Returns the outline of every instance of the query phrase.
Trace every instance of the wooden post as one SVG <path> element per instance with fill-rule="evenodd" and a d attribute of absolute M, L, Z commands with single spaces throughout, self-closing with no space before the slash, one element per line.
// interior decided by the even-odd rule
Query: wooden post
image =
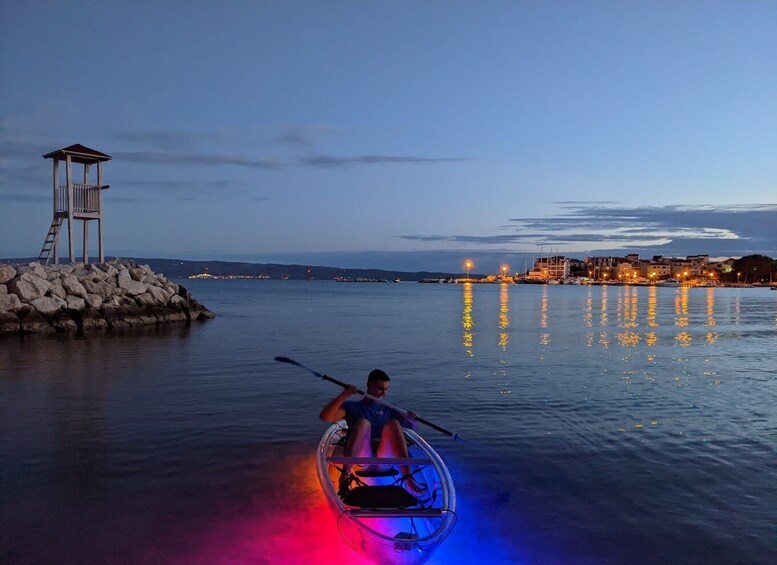
<path fill-rule="evenodd" d="M 103 184 L 102 167 L 102 162 L 97 162 L 97 178 L 98 192 L 98 239 L 98 246 L 99 262 L 104 264 L 105 260 L 104 256 L 103 239 L 102 216 L 102 188 Z"/>
<path fill-rule="evenodd" d="M 69 259 L 71 263 L 75 263 L 75 257 L 73 237 L 73 193 L 72 170 L 71 166 L 72 162 L 71 155 L 67 154 L 66 157 L 66 171 L 67 189 L 68 211 L 67 209 L 68 230 Z"/>
<path fill-rule="evenodd" d="M 58 159 L 54 158 L 53 161 L 53 222 L 57 217 L 58 195 Z M 54 264 L 58 264 L 59 256 L 58 251 L 59 231 L 57 231 L 53 241 Z"/>
<path fill-rule="evenodd" d="M 84 218 L 83 223 L 83 261 L 86 266 L 89 262 L 88 249 L 88 230 L 89 220 Z"/>
<path fill-rule="evenodd" d="M 88 219 L 84 218 L 83 221 L 83 261 L 86 266 L 89 260 L 88 249 Z M 85 187 L 88 185 L 90 164 L 84 164 L 84 168 L 83 183 Z M 87 188 L 84 188 L 84 208 L 89 211 L 89 192 Z"/>

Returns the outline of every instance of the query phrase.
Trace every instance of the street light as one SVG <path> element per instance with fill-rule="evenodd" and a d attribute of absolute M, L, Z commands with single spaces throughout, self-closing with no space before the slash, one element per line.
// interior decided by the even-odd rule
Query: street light
<path fill-rule="evenodd" d="M 471 269 L 473 265 L 471 261 L 469 260 L 468 259 L 465 263 L 465 265 L 467 272 L 467 279 L 471 278 L 469 277 L 470 269 Z"/>
<path fill-rule="evenodd" d="M 503 279 L 505 279 L 508 271 L 509 270 L 509 266 L 507 265 L 503 265 L 499 268 L 501 268 Z"/>

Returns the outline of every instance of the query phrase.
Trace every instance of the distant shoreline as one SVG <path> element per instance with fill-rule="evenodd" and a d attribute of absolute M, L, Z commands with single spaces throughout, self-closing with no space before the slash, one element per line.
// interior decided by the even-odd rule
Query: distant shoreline
<path fill-rule="evenodd" d="M 327 266 L 219 261 L 194 261 L 190 260 L 128 257 L 123 257 L 122 260 L 130 260 L 136 263 L 149 265 L 154 271 L 175 278 L 188 278 L 194 275 L 210 274 L 215 278 L 229 277 L 234 278 L 257 278 L 308 280 L 333 280 L 337 278 L 402 280 L 403 281 L 418 281 L 422 279 L 464 277 L 461 273 L 426 271 L 415 272 L 391 270 L 332 267 Z M 0 263 L 14 263 L 23 264 L 38 260 L 35 258 L 13 258 L 11 259 L 0 259 Z M 472 273 L 473 278 L 484 276 Z M 106 256 L 106 261 L 115 258 Z"/>

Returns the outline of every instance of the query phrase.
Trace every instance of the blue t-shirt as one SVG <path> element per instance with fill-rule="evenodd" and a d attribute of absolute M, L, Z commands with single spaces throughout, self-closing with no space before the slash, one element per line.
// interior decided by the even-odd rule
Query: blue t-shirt
<path fill-rule="evenodd" d="M 398 420 L 403 427 L 409 427 L 405 418 L 395 410 L 377 402 L 365 402 L 361 401 L 348 401 L 343 403 L 342 407 L 345 411 L 345 419 L 348 425 L 350 431 L 353 427 L 358 419 L 363 418 L 370 422 L 371 426 L 371 438 L 379 440 L 381 437 L 383 428 L 386 423 L 393 419 Z"/>

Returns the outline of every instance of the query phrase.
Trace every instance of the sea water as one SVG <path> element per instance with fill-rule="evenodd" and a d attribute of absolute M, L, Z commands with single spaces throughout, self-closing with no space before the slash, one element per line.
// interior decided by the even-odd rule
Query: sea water
<path fill-rule="evenodd" d="M 298 563 L 365 562 L 343 542 L 316 482 L 313 453 L 326 425 L 317 419 L 321 407 L 339 392 L 337 387 L 293 366 L 272 361 L 277 354 L 290 357 L 317 371 L 362 386 L 370 369 L 382 368 L 392 376 L 389 400 L 464 437 L 457 443 L 430 428 L 420 430 L 449 465 L 458 493 L 458 525 L 431 560 L 435 563 L 621 564 L 708 563 L 777 563 L 777 294 L 766 289 L 384 283 L 340 283 L 325 281 L 180 281 L 218 317 L 208 322 L 72 336 L 7 337 L 0 340 L 0 563 Z"/>

